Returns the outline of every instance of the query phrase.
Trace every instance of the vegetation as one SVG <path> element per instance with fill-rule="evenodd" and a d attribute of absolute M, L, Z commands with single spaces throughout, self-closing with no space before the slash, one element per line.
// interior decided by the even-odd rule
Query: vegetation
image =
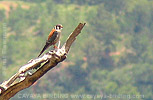
<path fill-rule="evenodd" d="M 103 100 L 128 100 L 130 98 L 133 100 L 152 100 L 153 88 L 153 74 L 152 72 L 153 66 L 153 1 L 151 0 L 24 0 L 20 1 L 0 1 L 0 51 L 2 51 L 3 45 L 3 35 L 4 33 L 3 24 L 6 23 L 7 29 L 7 51 L 7 55 L 0 54 L 1 63 L 0 65 L 0 69 L 6 68 L 7 70 L 3 74 L 1 69 L 0 78 L 1 82 L 7 79 L 18 70 L 20 66 L 25 64 L 29 60 L 37 57 L 40 51 L 43 46 L 48 35 L 53 26 L 59 23 L 64 26 L 62 33 L 61 42 L 65 41 L 67 37 L 79 22 L 86 22 L 87 24 L 71 50 L 67 60 L 51 71 L 37 82 L 34 86 L 24 90 L 15 96 L 12 100 L 33 100 L 42 100 L 44 94 L 49 98 L 67 100 L 88 100 L 92 100 L 97 94 L 96 100 L 102 100 L 99 96 L 103 96 Z M 2 58 L 6 56 L 6 66 L 3 66 Z M 54 94 L 59 95 L 55 97 L 51 96 Z M 72 97 L 72 95 L 81 96 L 79 97 Z M 59 94 L 64 96 L 60 98 Z M 84 94 L 86 97 L 82 98 Z"/>

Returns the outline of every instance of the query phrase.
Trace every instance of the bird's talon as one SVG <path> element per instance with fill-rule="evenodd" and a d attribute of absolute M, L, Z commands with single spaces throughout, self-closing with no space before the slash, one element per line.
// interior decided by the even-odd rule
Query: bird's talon
<path fill-rule="evenodd" d="M 55 45 L 59 40 L 61 32 L 61 31 L 63 27 L 61 24 L 57 24 L 52 30 L 50 33 L 46 42 L 46 44 L 38 56 L 39 57 L 46 49 L 52 45 L 54 45 L 54 50 L 58 51 L 56 50 L 58 50 L 60 45 L 58 45 L 58 47 Z"/>
<path fill-rule="evenodd" d="M 30 61 L 27 62 L 30 63 L 34 60 L 32 58 Z"/>

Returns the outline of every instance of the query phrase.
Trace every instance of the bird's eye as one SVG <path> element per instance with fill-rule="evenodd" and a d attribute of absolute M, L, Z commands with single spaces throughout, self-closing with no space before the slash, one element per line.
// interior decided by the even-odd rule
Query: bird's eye
<path fill-rule="evenodd" d="M 61 30 L 63 27 L 62 25 L 57 25 L 56 24 L 55 29 Z"/>

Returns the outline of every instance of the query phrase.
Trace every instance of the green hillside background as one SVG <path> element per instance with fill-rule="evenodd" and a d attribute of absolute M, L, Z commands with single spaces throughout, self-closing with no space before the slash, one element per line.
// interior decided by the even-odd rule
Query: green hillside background
<path fill-rule="evenodd" d="M 81 21 L 87 23 L 82 32 L 73 45 L 66 60 L 50 71 L 39 80 L 32 86 L 20 92 L 10 100 L 95 100 L 153 100 L 153 0 L 16 0 L 12 1 L 4 0 L 0 0 L 0 82 L 9 79 L 21 66 L 25 64 L 31 59 L 36 58 L 43 47 L 49 33 L 56 24 L 62 24 L 64 27 L 62 31 L 61 43 L 63 44 L 69 35 Z M 76 97 L 72 97 L 72 95 L 76 95 Z"/>

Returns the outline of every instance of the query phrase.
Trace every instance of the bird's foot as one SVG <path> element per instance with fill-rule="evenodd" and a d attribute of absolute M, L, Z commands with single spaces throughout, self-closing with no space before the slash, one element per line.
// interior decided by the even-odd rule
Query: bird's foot
<path fill-rule="evenodd" d="M 54 45 L 54 49 L 60 49 L 55 45 Z"/>

